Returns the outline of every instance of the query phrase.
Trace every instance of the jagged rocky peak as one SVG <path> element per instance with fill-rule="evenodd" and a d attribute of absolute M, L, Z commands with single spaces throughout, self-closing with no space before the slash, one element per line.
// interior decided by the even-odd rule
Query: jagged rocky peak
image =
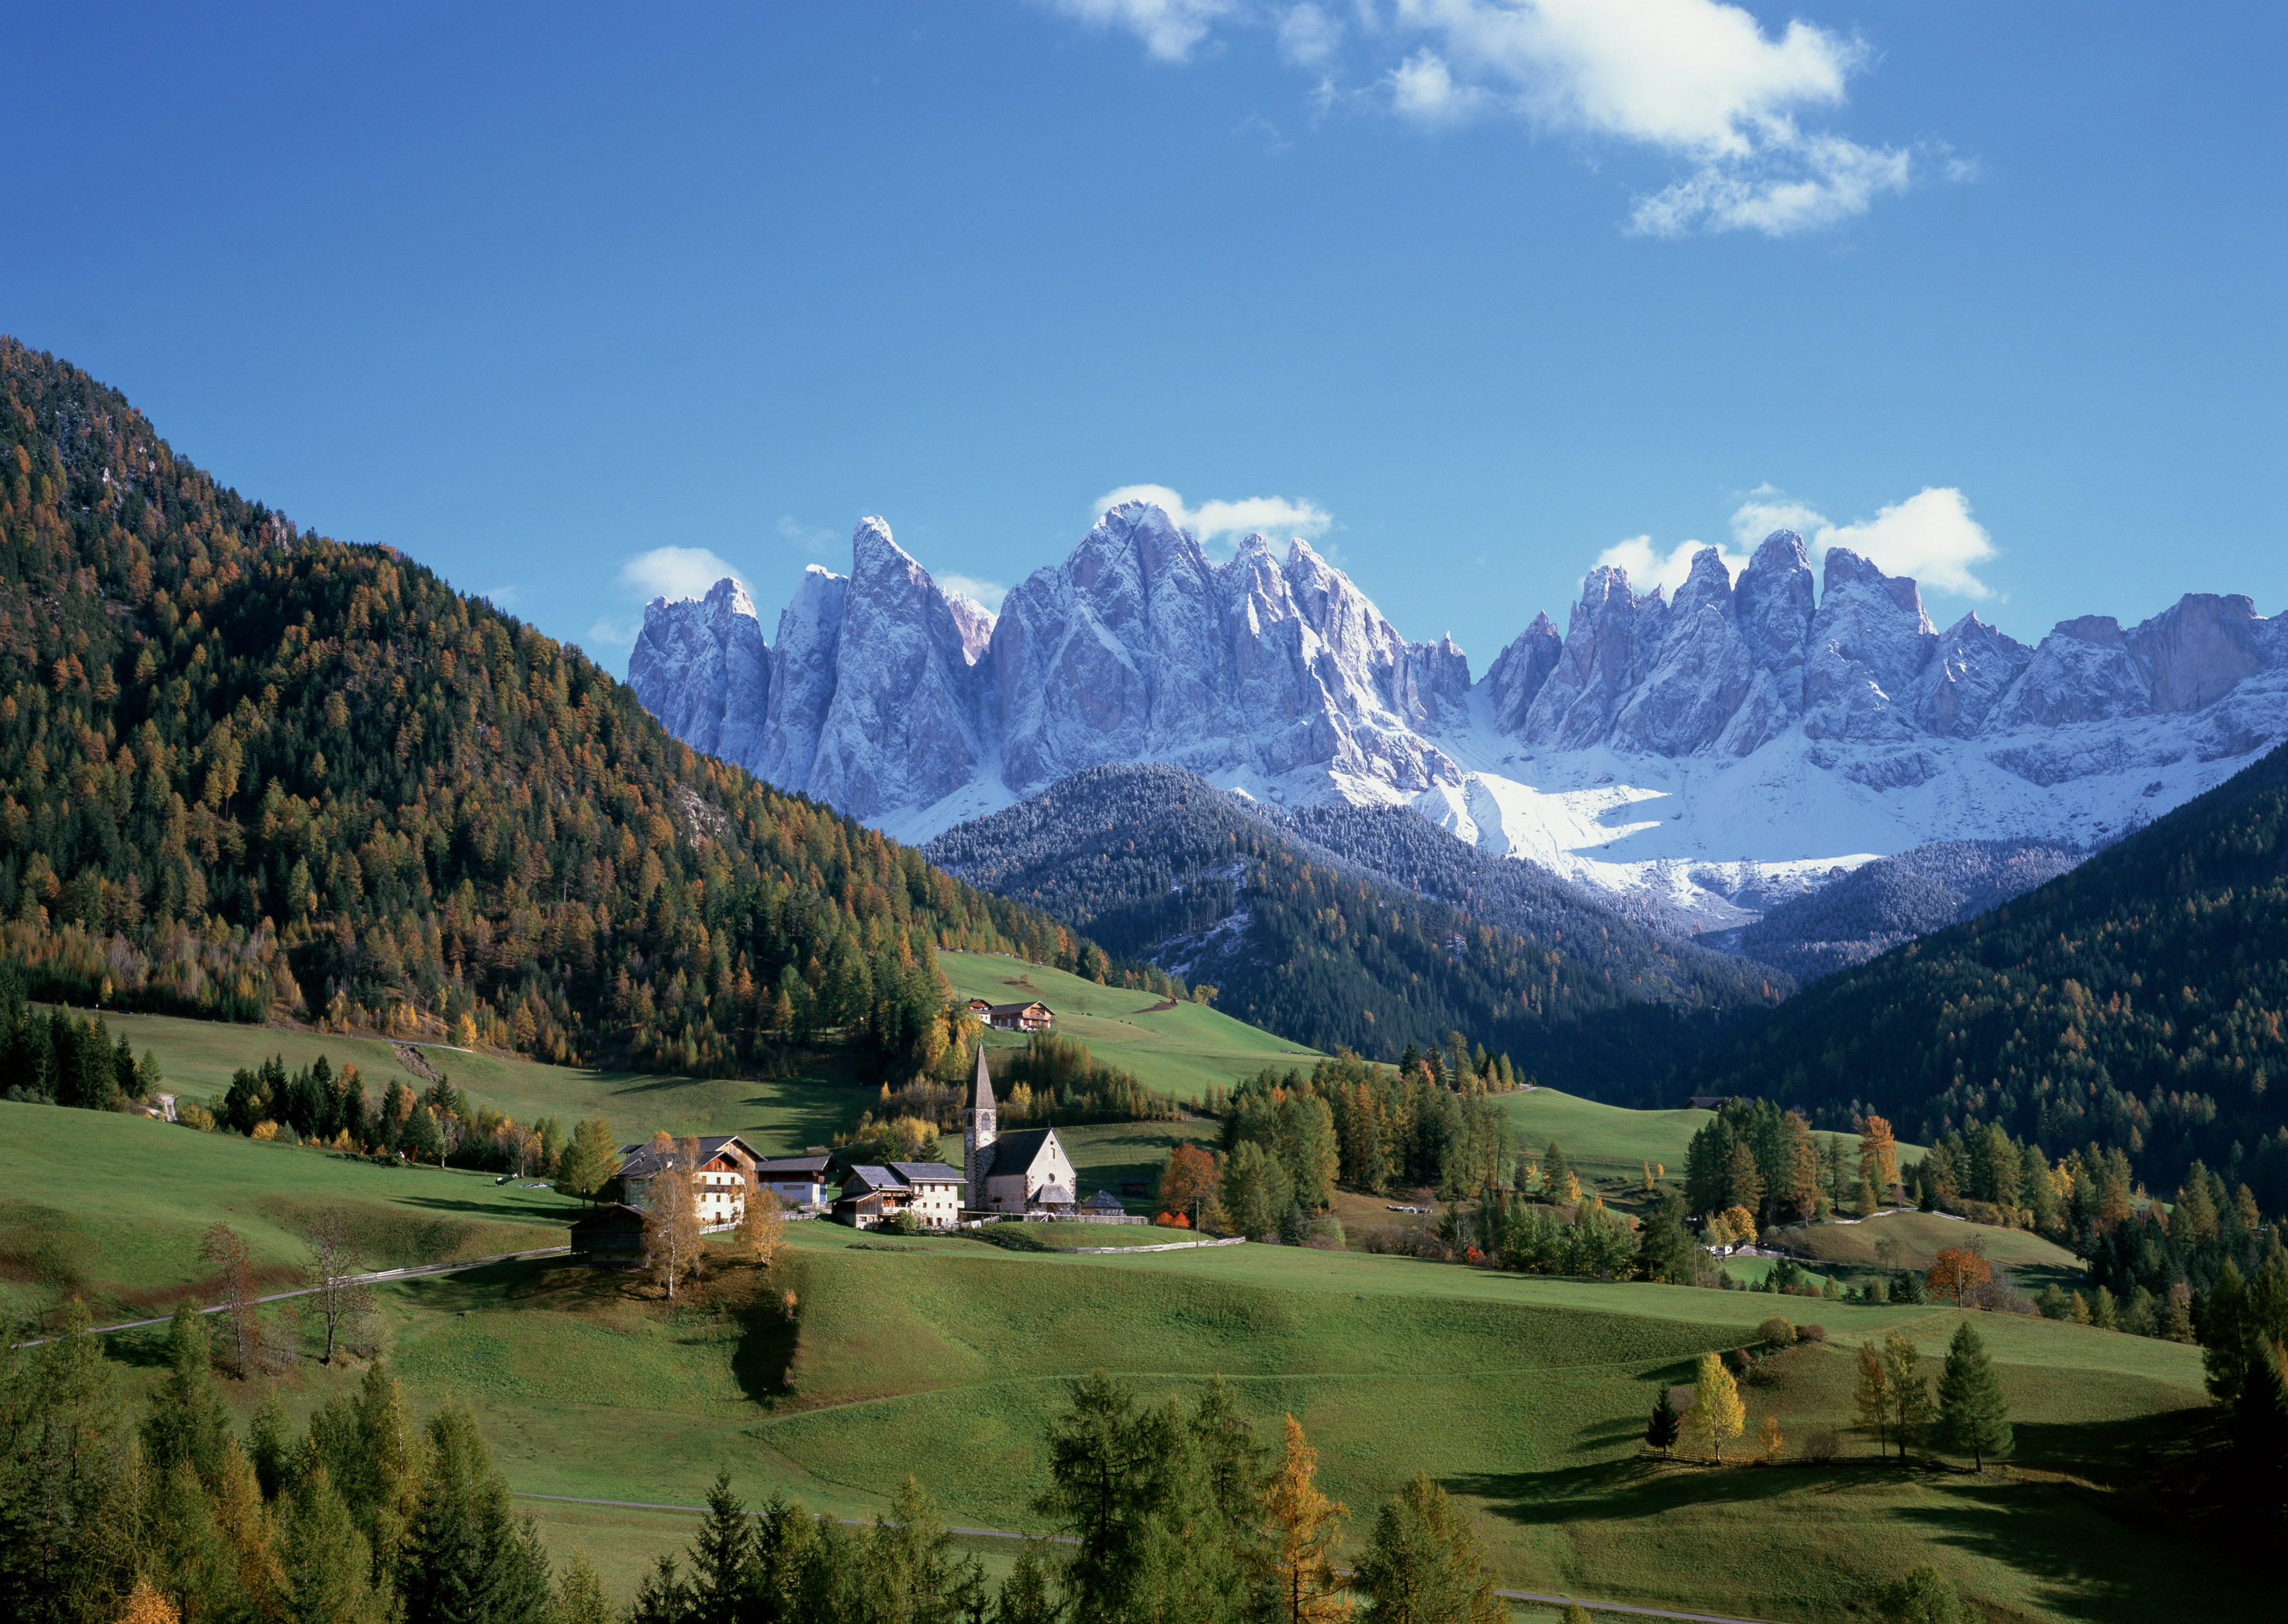
<path fill-rule="evenodd" d="M 1505 734 L 1519 732 L 1534 701 L 1558 661 L 1564 642 L 1546 612 L 1538 613 L 1524 632 L 1498 655 L 1485 677 L 1495 727 Z"/>
<path fill-rule="evenodd" d="M 2023 671 L 2032 656 L 2032 651 L 1987 623 L 1971 611 L 1942 634 L 1915 686 L 1913 713 L 1919 726 L 1934 734 L 1966 738 L 1977 733 L 1998 701 Z"/>
<path fill-rule="evenodd" d="M 1732 580 L 1719 550 L 1711 546 L 1696 552 L 1688 577 L 1669 610 L 1664 639 L 1649 672 L 1615 717 L 1612 741 L 1622 747 L 1667 756 L 1682 756 L 1714 745 L 1746 697 L 1755 677 L 1752 660 L 1736 621 Z"/>
<path fill-rule="evenodd" d="M 1809 631 L 1804 673 L 1805 728 L 1814 738 L 1902 739 L 1916 731 L 1908 692 L 1938 637 L 1922 607 L 1917 583 L 1910 577 L 1885 575 L 1873 563 L 1839 546 L 1826 553 L 1822 596 Z"/>
<path fill-rule="evenodd" d="M 1561 749 L 1582 748 L 1607 741 L 1615 717 L 1643 678 L 1666 624 L 1667 606 L 1660 590 L 1641 597 L 1632 591 L 1625 568 L 1602 565 L 1587 574 L 1556 663 L 1529 709 L 1522 731 L 1528 742 Z"/>
<path fill-rule="evenodd" d="M 666 709 L 655 710 L 664 726 L 695 748 L 736 760 L 743 760 L 759 748 L 766 722 L 769 682 L 769 655 L 753 604 L 743 584 L 726 576 L 700 598 L 655 598 L 647 606 L 643 626 L 630 658 L 630 680 L 640 695 L 647 691 L 660 694 Z"/>
<path fill-rule="evenodd" d="M 2228 693 L 2241 681 L 2280 657 L 2278 630 L 2256 615 L 2253 600 L 2244 595 L 2187 594 L 2176 605 L 2135 628 L 2125 640 L 2149 677 L 2153 707 L 2163 711 L 2197 710 Z"/>

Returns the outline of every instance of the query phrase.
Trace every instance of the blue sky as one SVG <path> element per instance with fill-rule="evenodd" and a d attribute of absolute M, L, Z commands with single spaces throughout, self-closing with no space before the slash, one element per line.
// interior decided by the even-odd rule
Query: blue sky
<path fill-rule="evenodd" d="M 727 560 L 752 586 L 768 624 L 806 563 L 846 567 L 851 524 L 876 511 L 929 567 L 990 591 L 1063 556 L 1114 489 L 1164 486 L 1201 521 L 1307 531 L 1411 637 L 1454 632 L 1479 669 L 1543 607 L 1557 616 L 1601 556 L 1655 574 L 1688 539 L 1741 547 L 1778 516 L 1921 576 L 1941 623 L 1971 607 L 2030 641 L 2063 615 L 2151 614 L 2187 590 L 2248 591 L 2266 614 L 2288 609 L 2288 7 L 1713 4 L 1712 0 L 935 0 L 764 7 L 15 8 L 0 39 L 12 154 L 0 328 L 125 390 L 181 451 L 308 526 L 401 548 L 621 669 L 647 590 L 694 574 L 682 548 Z"/>

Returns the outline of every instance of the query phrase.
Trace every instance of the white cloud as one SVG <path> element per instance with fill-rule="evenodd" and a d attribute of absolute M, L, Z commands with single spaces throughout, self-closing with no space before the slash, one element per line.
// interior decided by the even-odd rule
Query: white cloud
<path fill-rule="evenodd" d="M 1318 67 L 1332 56 L 1343 36 L 1343 25 L 1316 4 L 1299 4 L 1288 8 L 1280 19 L 1276 34 L 1281 56 L 1292 66 Z"/>
<path fill-rule="evenodd" d="M 997 614 L 1008 590 L 1005 585 L 957 574 L 933 576 L 939 586 L 949 592 L 966 597 L 990 613 Z"/>
<path fill-rule="evenodd" d="M 1400 113 L 1425 123 L 1446 123 L 1471 112 L 1482 98 L 1479 90 L 1457 83 L 1446 61 L 1434 51 L 1423 50 L 1406 59 L 1389 75 L 1392 106 Z"/>
<path fill-rule="evenodd" d="M 592 627 L 587 638 L 591 644 L 600 646 L 631 646 L 635 640 L 640 628 L 632 623 L 600 617 Z"/>
<path fill-rule="evenodd" d="M 1183 61 L 1217 20 L 1231 15 L 1238 9 L 1232 0 L 1040 0 L 1053 9 L 1093 25 L 1125 29 L 1142 41 L 1150 55 L 1166 61 Z"/>
<path fill-rule="evenodd" d="M 1786 528 L 1808 538 L 1830 524 L 1825 516 L 1807 504 L 1794 501 L 1771 485 L 1765 483 L 1748 494 L 1748 497 L 1732 516 L 1731 529 L 1736 540 L 1751 551 L 1772 532 Z"/>
<path fill-rule="evenodd" d="M 1775 528 L 1790 528 L 1803 535 L 1815 559 L 1834 547 L 1843 547 L 1870 560 L 1887 574 L 1912 576 L 1924 588 L 1974 598 L 1991 597 L 1991 589 L 1974 573 L 1974 566 L 1999 556 L 1989 533 L 1972 518 L 1967 500 L 1958 487 L 1927 487 L 1903 501 L 1880 508 L 1874 519 L 1837 527 L 1815 510 L 1768 486 L 1759 487 L 1733 516 L 1733 534 L 1746 546 Z"/>
<path fill-rule="evenodd" d="M 1665 589 L 1671 598 L 1688 578 L 1694 557 L 1708 544 L 1696 540 L 1680 543 L 1664 557 L 1656 552 L 1648 535 L 1623 541 L 1600 553 L 1596 561 L 1599 566 L 1616 565 L 1625 570 L 1632 588 L 1641 594 L 1657 586 Z M 1747 564 L 1747 558 L 1725 551 L 1719 545 L 1720 558 L 1734 576 Z"/>
<path fill-rule="evenodd" d="M 1872 52 L 1860 38 L 1798 19 L 1769 32 L 1742 4 L 1704 0 L 1355 0 L 1347 24 L 1328 0 L 1036 0 L 1070 17 L 1132 32 L 1155 58 L 1181 62 L 1220 26 L 1271 29 L 1283 60 L 1318 78 L 1310 99 L 1322 113 L 1336 101 L 1370 95 L 1402 116 L 1434 126 L 1486 111 L 1504 111 L 1547 133 L 1639 145 L 1680 162 L 1679 178 L 1636 202 L 1628 227 L 1641 235 L 1679 235 L 1696 231 L 1754 231 L 1778 238 L 1823 228 L 1865 213 L 1881 195 L 1903 189 L 1925 170 L 1958 182 L 1974 178 L 1977 167 L 1935 141 L 1919 148 L 1870 146 L 1802 122 L 1842 109 L 1850 79 L 1869 66 Z"/>
<path fill-rule="evenodd" d="M 1833 134 L 1802 131 L 1798 115 L 1842 105 L 1847 80 L 1868 59 L 1863 44 L 1799 20 L 1769 36 L 1748 12 L 1719 0 L 1398 0 L 1397 20 L 1436 41 L 1443 69 L 1462 90 L 1480 90 L 1544 130 L 1627 140 L 1688 160 L 1694 172 L 1638 204 L 1632 229 L 1648 234 L 1676 234 L 1699 227 L 1757 230 L 1776 237 L 1820 227 L 1865 211 L 1876 195 L 1908 184 L 1912 157 L 1904 150 L 1871 148 Z M 1444 116 L 1443 105 L 1424 106 L 1403 82 L 1394 81 L 1394 106 L 1403 114 Z"/>
<path fill-rule="evenodd" d="M 1216 538 L 1260 532 L 1267 535 L 1316 537 L 1332 525 L 1332 515 L 1314 503 L 1272 496 L 1208 501 L 1193 509 L 1178 492 L 1162 485 L 1142 484 L 1120 487 L 1099 498 L 1092 508 L 1098 518 L 1111 508 L 1130 502 L 1147 502 L 1163 508 L 1175 522 L 1204 543 Z"/>
<path fill-rule="evenodd" d="M 706 548 L 667 547 L 656 548 L 626 559 L 616 578 L 621 588 L 634 590 L 646 598 L 663 597 L 671 600 L 703 598 L 713 584 L 727 576 L 743 579 L 730 565 Z"/>
<path fill-rule="evenodd" d="M 831 530 L 805 527 L 791 515 L 782 514 L 776 521 L 775 528 L 781 538 L 814 555 L 823 555 L 838 538 Z"/>

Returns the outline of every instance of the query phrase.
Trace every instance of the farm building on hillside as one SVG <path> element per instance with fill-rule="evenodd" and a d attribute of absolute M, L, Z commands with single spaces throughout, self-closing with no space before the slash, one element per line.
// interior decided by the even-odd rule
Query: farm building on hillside
<path fill-rule="evenodd" d="M 738 1136 L 711 1136 L 697 1138 L 696 1169 L 692 1176 L 695 1201 L 703 1224 L 736 1223 L 743 1216 L 751 1174 L 761 1160 Z M 604 1187 L 604 1194 L 640 1209 L 647 1208 L 650 1183 L 667 1170 L 681 1143 L 663 1149 L 651 1143 L 623 1146 L 621 1161 Z"/>
<path fill-rule="evenodd" d="M 783 1206 L 798 1210 L 822 1208 L 828 1204 L 828 1179 L 832 1156 L 822 1148 L 814 1147 L 802 1155 L 761 1159 L 754 1165 L 753 1175 L 759 1187 L 776 1194 Z"/>
<path fill-rule="evenodd" d="M 901 1213 L 910 1211 L 923 1226 L 935 1229 L 950 1228 L 960 1220 L 962 1175 L 947 1164 L 933 1162 L 894 1162 L 881 1165 L 862 1164 L 851 1167 L 833 1208 L 834 1217 L 859 1228 L 870 1228 L 894 1219 Z"/>
<path fill-rule="evenodd" d="M 576 1260 L 594 1267 L 639 1267 L 644 1261 L 644 1229 L 646 1216 L 642 1210 L 620 1202 L 600 1206 L 575 1221 L 570 1227 L 570 1249 Z"/>
<path fill-rule="evenodd" d="M 969 1209 L 997 1214 L 1070 1216 L 1074 1206 L 1077 1176 L 1053 1128 L 1021 1130 L 1005 1137 L 997 1133 L 997 1108 L 984 1051 L 979 1051 L 972 1105 L 965 1137 L 966 1181 Z"/>
<path fill-rule="evenodd" d="M 991 1027 L 1000 1030 L 1019 1031 L 1029 1034 L 1053 1031 L 1055 1020 L 1053 1010 L 1044 1003 L 1036 1001 L 985 1006 L 980 1017 Z M 973 1001 L 972 1008 L 975 1012 L 978 1001 Z"/>

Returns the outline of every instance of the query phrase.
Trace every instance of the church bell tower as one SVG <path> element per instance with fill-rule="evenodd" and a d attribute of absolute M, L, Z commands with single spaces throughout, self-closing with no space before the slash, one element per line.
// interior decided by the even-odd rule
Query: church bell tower
<path fill-rule="evenodd" d="M 984 1050 L 981 1044 L 978 1055 L 972 1102 L 965 1139 L 965 1206 L 982 1211 L 989 1204 L 984 1183 L 992 1158 L 989 1151 L 997 1136 L 997 1110 Z"/>

